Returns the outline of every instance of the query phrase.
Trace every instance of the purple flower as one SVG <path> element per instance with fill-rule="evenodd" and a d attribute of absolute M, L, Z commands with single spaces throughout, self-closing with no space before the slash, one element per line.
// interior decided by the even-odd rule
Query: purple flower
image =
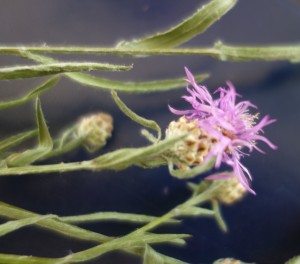
<path fill-rule="evenodd" d="M 212 147 L 206 157 L 207 160 L 215 156 L 216 160 L 215 167 L 218 168 L 223 162 L 233 168 L 234 174 L 239 180 L 242 185 L 250 192 L 256 194 L 249 186 L 249 180 L 252 180 L 251 174 L 246 167 L 242 165 L 240 161 L 241 157 L 248 155 L 254 148 L 260 152 L 265 153 L 255 145 L 259 141 L 264 141 L 271 149 L 276 149 L 276 146 L 270 142 L 267 138 L 261 135 L 264 127 L 276 121 L 268 116 L 263 117 L 258 123 L 258 114 L 253 115 L 249 113 L 249 108 L 255 108 L 257 107 L 248 101 L 241 101 L 236 104 L 236 97 L 240 96 L 230 82 L 227 82 L 228 89 L 219 87 L 214 93 L 219 95 L 215 100 L 205 86 L 197 85 L 193 76 L 189 70 L 185 68 L 186 73 L 188 78 L 187 81 L 193 88 L 187 86 L 187 90 L 190 95 L 182 97 L 192 105 L 192 109 L 180 111 L 169 107 L 171 112 L 178 115 L 183 115 L 189 120 L 198 120 L 198 127 L 206 131 L 216 142 Z M 219 174 L 221 178 L 231 177 L 233 175 Z"/>

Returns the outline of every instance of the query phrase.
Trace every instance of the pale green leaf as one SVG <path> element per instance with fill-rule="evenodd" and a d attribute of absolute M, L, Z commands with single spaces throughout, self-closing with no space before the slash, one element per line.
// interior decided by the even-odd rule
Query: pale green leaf
<path fill-rule="evenodd" d="M 0 68 L 0 80 L 4 80 L 24 78 L 29 78 L 38 77 L 56 74 L 63 73 L 71 72 L 90 71 L 100 70 L 113 71 L 122 71 L 131 70 L 132 66 L 119 65 L 115 65 L 104 63 L 82 62 L 58 62 L 56 63 L 52 63 L 39 65 L 23 66 L 8 67 L 4 68 Z"/>
<path fill-rule="evenodd" d="M 182 264 L 186 264 L 188 263 L 179 260 L 162 254 L 154 250 L 151 246 L 147 245 L 146 244 L 143 259 L 143 264 Z"/>
<path fill-rule="evenodd" d="M 190 206 L 185 208 L 179 209 L 179 212 L 180 216 L 214 216 L 214 211 L 204 208 L 202 208 L 194 206 Z"/>
<path fill-rule="evenodd" d="M 117 238 L 113 240 L 94 247 L 88 249 L 83 251 L 72 254 L 68 260 L 72 263 L 73 262 L 82 262 L 94 259 L 108 252 L 115 250 L 132 248 L 141 246 L 141 244 L 145 244 L 166 243 L 164 242 L 172 243 L 176 243 L 180 240 L 185 239 L 190 237 L 190 235 L 182 234 L 155 234 L 144 233 L 137 235 L 128 235 L 124 237 Z"/>
<path fill-rule="evenodd" d="M 18 220 L 12 220 L 0 225 L 0 236 L 3 236 L 9 233 L 26 226 L 31 225 L 46 219 L 54 218 L 57 216 L 53 215 L 45 215 L 43 216 L 38 216 L 26 218 Z"/>
<path fill-rule="evenodd" d="M 29 131 L 20 133 L 16 135 L 10 137 L 6 139 L 0 141 L 0 152 L 3 151 L 5 151 L 14 146 L 21 143 L 30 138 L 36 135 L 37 135 L 37 129 Z"/>
<path fill-rule="evenodd" d="M 151 157 L 156 157 L 165 151 L 178 141 L 187 135 L 181 135 L 176 137 L 175 137 L 161 141 L 159 143 L 144 147 L 138 148 L 126 148 L 114 151 L 103 155 L 93 160 L 92 161 L 91 167 L 96 170 L 105 169 L 112 169 L 117 170 L 124 169 L 132 165 L 139 165 L 142 161 Z"/>
<path fill-rule="evenodd" d="M 164 91 L 179 88 L 185 86 L 186 82 L 184 77 L 173 79 L 143 82 L 126 82 L 118 81 L 97 77 L 82 73 L 64 73 L 67 77 L 75 81 L 84 85 L 105 90 L 113 90 L 121 92 L 140 93 L 151 92 Z M 22 51 L 21 55 L 29 59 L 42 63 L 53 63 L 58 62 L 51 58 L 44 56 L 35 54 L 28 52 Z M 194 75 L 196 82 L 201 82 L 209 77 L 209 74 L 205 73 L 205 74 Z"/>
<path fill-rule="evenodd" d="M 75 81 L 84 85 L 107 90 L 113 90 L 121 92 L 138 93 L 156 92 L 161 91 L 165 91 L 182 87 L 186 85 L 186 82 L 183 77 L 175 79 L 163 80 L 143 82 L 124 82 L 112 80 L 107 79 L 93 76 L 87 74 L 79 73 L 69 73 L 65 75 Z M 201 82 L 210 76 L 207 74 L 198 74 L 200 75 L 195 75 L 195 79 L 197 82 Z"/>
<path fill-rule="evenodd" d="M 152 221 L 156 219 L 158 219 L 158 217 L 151 216 L 138 214 L 123 213 L 115 212 L 97 212 L 99 213 L 94 213 L 82 215 L 70 216 L 61 217 L 59 218 L 60 220 L 65 222 L 78 224 L 83 223 L 95 222 L 102 221 L 117 221 L 139 223 L 147 223 Z M 172 219 L 169 220 L 165 222 L 167 223 L 179 223 L 180 221 Z"/>
<path fill-rule="evenodd" d="M 66 223 L 60 221 L 56 219 L 50 219 L 48 218 L 35 223 L 38 226 L 59 234 L 69 237 L 74 238 L 81 240 L 95 242 L 105 242 L 111 240 L 111 238 L 107 236 L 91 231 L 82 228 Z M 0 201 L 0 216 L 3 217 L 13 219 L 25 219 L 35 217 L 41 217 L 41 215 L 13 206 L 7 204 Z"/>
<path fill-rule="evenodd" d="M 145 248 L 145 250 L 143 258 L 143 264 L 163 264 L 165 263 L 163 259 L 160 255 L 159 253 L 158 253 L 148 245 L 146 245 Z"/>
<path fill-rule="evenodd" d="M 220 209 L 219 202 L 216 200 L 212 200 L 212 204 L 213 210 L 215 214 L 215 218 L 217 222 L 218 225 L 223 232 L 227 232 L 228 230 L 227 226 L 222 216 Z"/>
<path fill-rule="evenodd" d="M 37 98 L 36 103 L 36 117 L 38 128 L 39 134 L 39 144 L 40 146 L 44 146 L 48 148 L 52 148 L 53 144 L 52 139 L 49 132 L 48 127 L 46 123 L 44 116 L 39 98 Z"/>
<path fill-rule="evenodd" d="M 145 39 L 134 40 L 130 42 L 122 42 L 118 44 L 117 48 L 129 48 L 158 49 L 175 47 L 185 42 L 202 33 L 231 9 L 236 4 L 237 0 L 213 0 L 211 1 L 182 22 L 175 26 L 164 32 L 155 34 L 155 35 L 144 38 Z"/>
<path fill-rule="evenodd" d="M 21 153 L 12 154 L 7 158 L 6 162 L 8 166 L 13 167 L 18 166 L 22 166 L 33 163 L 34 162 L 41 158 L 51 151 L 53 147 L 53 143 L 42 111 L 40 100 L 37 97 L 36 104 L 36 120 L 38 128 L 38 135 L 39 143 L 37 147 L 36 148 L 27 150 Z"/>
<path fill-rule="evenodd" d="M 21 98 L 14 100 L 6 102 L 0 102 L 0 109 L 3 109 L 18 106 L 27 102 L 30 100 L 35 98 L 45 92 L 52 87 L 56 85 L 60 77 L 59 76 L 55 76 L 53 77 L 52 77 L 42 84 L 36 88 L 31 91 L 27 94 Z"/>
<path fill-rule="evenodd" d="M 126 148 L 117 150 L 100 156 L 94 159 L 89 161 L 85 161 L 69 163 L 64 163 L 44 165 L 38 165 L 30 166 L 30 165 L 19 167 L 2 168 L 0 171 L 0 176 L 15 175 L 36 174 L 40 175 L 46 173 L 61 172 L 81 170 L 122 170 L 134 165 L 144 167 L 144 165 L 147 165 L 147 161 L 154 159 L 156 164 L 162 164 L 159 159 L 162 159 L 161 155 L 169 148 L 178 141 L 187 135 L 184 134 L 176 137 L 163 140 L 158 143 L 149 146 L 138 148 Z M 40 158 L 44 157 L 48 153 L 45 153 L 39 157 Z"/>
<path fill-rule="evenodd" d="M 185 234 L 159 234 L 147 232 L 144 232 L 145 237 L 146 236 L 150 236 L 156 237 L 157 240 L 154 242 L 150 242 L 153 243 L 163 243 L 161 242 L 172 244 L 178 246 L 185 246 L 186 244 L 186 243 L 185 239 L 191 237 L 191 235 Z M 140 234 L 137 236 L 144 235 L 140 235 L 144 233 L 138 233 Z"/>
<path fill-rule="evenodd" d="M 171 160 L 169 158 L 168 164 L 168 168 L 171 175 L 177 178 L 182 179 L 187 179 L 192 178 L 198 175 L 206 172 L 210 170 L 214 167 L 215 161 L 215 159 L 211 159 L 205 163 L 201 165 L 196 166 L 192 168 L 184 170 L 176 170 L 172 167 L 174 166 Z"/>
<path fill-rule="evenodd" d="M 74 150 L 79 147 L 84 143 L 85 139 L 84 137 L 76 137 L 78 138 L 73 138 L 73 139 L 67 142 L 61 146 L 57 146 L 51 150 L 51 151 L 39 158 L 39 161 L 45 160 L 51 158 L 63 155 L 63 154 L 68 153 Z"/>
<path fill-rule="evenodd" d="M 159 125 L 153 120 L 150 120 L 142 117 L 138 115 L 126 106 L 119 97 L 115 91 L 112 91 L 111 93 L 114 100 L 117 105 L 122 112 L 131 119 L 135 122 L 145 127 L 151 128 L 157 132 L 157 140 L 158 142 L 161 138 L 161 129 Z"/>

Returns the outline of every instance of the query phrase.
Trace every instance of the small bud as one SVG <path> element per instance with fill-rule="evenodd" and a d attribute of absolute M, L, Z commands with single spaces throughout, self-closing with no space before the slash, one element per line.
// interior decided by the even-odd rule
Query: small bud
<path fill-rule="evenodd" d="M 231 258 L 221 258 L 223 259 L 219 259 L 213 262 L 213 264 L 248 264 L 244 262 L 242 262 L 242 261 Z M 251 264 L 251 263 L 247 263 L 249 264 Z M 253 262 L 252 264 L 254 264 Z"/>
<path fill-rule="evenodd" d="M 230 205 L 240 200 L 244 197 L 247 192 L 246 188 L 242 185 L 236 177 L 232 177 L 224 180 L 217 180 L 223 182 L 220 187 L 216 192 L 216 197 L 215 197 L 219 202 L 223 204 Z"/>
<path fill-rule="evenodd" d="M 78 122 L 77 127 L 77 136 L 85 136 L 84 146 L 87 151 L 93 152 L 99 149 L 105 145 L 107 140 L 111 135 L 113 128 L 113 119 L 111 115 L 104 113 L 101 112 L 82 117 Z"/>
<path fill-rule="evenodd" d="M 176 143 L 170 150 L 170 156 L 174 157 L 173 161 L 177 167 L 181 170 L 185 170 L 191 168 L 189 167 L 200 165 L 210 150 L 212 145 L 214 144 L 214 139 L 209 136 L 205 131 L 197 126 L 198 122 L 197 119 L 189 120 L 182 116 L 176 121 L 172 121 L 169 125 L 166 131 L 166 138 L 177 136 L 181 134 L 187 133 L 189 135 L 182 140 Z"/>

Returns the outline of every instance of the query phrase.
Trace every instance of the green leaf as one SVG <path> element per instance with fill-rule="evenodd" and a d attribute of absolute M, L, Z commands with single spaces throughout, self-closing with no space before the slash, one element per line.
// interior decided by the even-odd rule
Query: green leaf
<path fill-rule="evenodd" d="M 39 98 L 37 98 L 36 103 L 36 118 L 38 127 L 39 135 L 38 133 L 39 139 L 39 145 L 48 148 L 52 148 L 53 144 L 52 139 L 49 132 L 44 116 Z"/>
<path fill-rule="evenodd" d="M 50 151 L 50 152 L 39 158 L 39 161 L 45 160 L 51 158 L 59 156 L 72 151 L 79 147 L 84 143 L 85 139 L 85 137 L 77 137 L 79 138 L 74 138 L 71 140 L 60 146 L 57 146 Z M 57 143 L 57 142 L 58 141 L 54 142 Z"/>
<path fill-rule="evenodd" d="M 36 148 L 27 150 L 21 153 L 12 154 L 7 158 L 6 162 L 8 166 L 13 167 L 18 166 L 22 166 L 33 163 L 44 156 L 52 150 L 53 146 L 52 138 L 51 137 L 42 111 L 41 104 L 39 99 L 37 99 L 36 102 L 36 118 L 38 129 L 38 134 L 39 144 Z"/>
<path fill-rule="evenodd" d="M 97 212 L 99 213 L 95 213 L 82 215 L 71 216 L 59 217 L 60 220 L 65 222 L 78 224 L 83 223 L 85 223 L 112 220 L 115 221 L 121 221 L 137 223 L 147 223 L 152 221 L 156 219 L 158 219 L 158 217 L 151 216 L 138 214 L 121 213 L 115 212 Z M 179 223 L 180 221 L 172 219 L 171 219 L 166 222 L 167 223 Z"/>
<path fill-rule="evenodd" d="M 190 169 L 182 170 L 175 170 L 173 167 L 173 163 L 169 158 L 168 163 L 168 168 L 171 175 L 177 178 L 182 179 L 187 179 L 192 178 L 198 175 L 206 172 L 210 170 L 214 167 L 215 161 L 214 157 L 213 159 L 212 159 L 201 165 L 196 166 Z"/>
<path fill-rule="evenodd" d="M 29 131 L 20 133 L 16 135 L 10 137 L 6 139 L 0 141 L 0 152 L 3 151 L 5 151 L 16 145 L 21 143 L 26 140 L 36 135 L 37 135 L 37 129 Z"/>
<path fill-rule="evenodd" d="M 38 65 L 22 66 L 8 67 L 4 68 L 0 68 L 0 80 L 6 80 L 24 78 L 29 78 L 38 77 L 56 74 L 69 72 L 92 71 L 96 70 L 117 71 L 124 71 L 131 70 L 132 66 L 119 65 L 115 65 L 103 63 L 83 62 L 57 62 L 59 63 L 54 63 Z"/>
<path fill-rule="evenodd" d="M 138 115 L 126 106 L 118 96 L 116 92 L 114 91 L 111 92 L 111 93 L 114 100 L 117 105 L 122 112 L 131 119 L 135 122 L 145 127 L 147 127 L 157 131 L 157 140 L 158 142 L 161 138 L 161 129 L 159 125 L 154 121 L 152 120 L 146 119 Z"/>
<path fill-rule="evenodd" d="M 186 82 L 184 77 L 173 79 L 143 82 L 123 82 L 92 76 L 88 74 L 80 73 L 65 73 L 66 76 L 74 81 L 84 85 L 105 90 L 113 90 L 121 92 L 140 93 L 150 92 L 165 91 L 185 86 Z M 53 63 L 58 62 L 51 58 L 23 51 L 21 54 L 23 57 L 42 63 Z M 205 73 L 205 74 L 194 75 L 196 82 L 201 82 L 209 77 L 209 74 Z"/>
<path fill-rule="evenodd" d="M 227 226 L 222 216 L 220 209 L 219 203 L 216 199 L 212 200 L 212 204 L 213 210 L 215 214 L 215 218 L 217 222 L 218 225 L 223 232 L 227 232 L 228 230 Z"/>
<path fill-rule="evenodd" d="M 164 32 L 155 34 L 155 35 L 144 38 L 145 39 L 134 40 L 130 42 L 122 42 L 117 45 L 118 48 L 129 48 L 158 49 L 169 48 L 177 46 L 185 42 L 202 33 L 218 20 L 232 8 L 237 2 L 237 0 L 213 0 L 211 1 L 182 22 L 168 30 Z"/>
<path fill-rule="evenodd" d="M 12 220 L 0 225 L 0 236 L 3 236 L 9 233 L 26 226 L 34 224 L 38 222 L 47 219 L 54 218 L 57 216 L 53 215 L 46 215 L 42 216 L 38 216 L 26 218 L 18 220 Z"/>
<path fill-rule="evenodd" d="M 37 174 L 60 172 L 82 170 L 103 170 L 107 169 L 114 170 L 122 170 L 134 165 L 144 167 L 145 164 L 147 164 L 147 160 L 156 159 L 162 159 L 163 153 L 174 144 L 186 136 L 185 134 L 175 137 L 163 140 L 158 143 L 153 144 L 149 146 L 138 148 L 126 148 L 117 150 L 100 156 L 94 159 L 89 161 L 85 161 L 69 163 L 64 163 L 45 165 L 24 166 L 20 167 L 8 168 L 4 168 L 0 170 L 0 176 L 14 175 Z M 36 156 L 33 156 L 36 160 L 44 157 L 48 153 L 42 153 L 38 156 L 39 153 L 32 153 Z M 32 158 L 32 156 L 26 156 L 26 151 L 24 154 L 27 159 L 24 163 L 30 161 L 29 158 Z M 155 164 L 159 164 L 156 161 Z M 19 161 L 23 161 L 22 159 Z"/>
<path fill-rule="evenodd" d="M 27 94 L 21 98 L 14 100 L 6 102 L 0 102 L 0 109 L 4 109 L 12 107 L 18 106 L 27 102 L 30 100 L 35 98 L 45 92 L 52 87 L 56 85 L 60 78 L 59 76 L 56 76 L 52 77 L 42 84 L 36 88 L 31 91 Z"/>
<path fill-rule="evenodd" d="M 158 253 L 154 250 L 148 245 L 146 245 L 145 248 L 145 250 L 143 258 L 143 264 L 163 264 L 165 263 L 163 258 L 161 257 L 159 253 Z"/>
<path fill-rule="evenodd" d="M 215 212 L 211 210 L 205 208 L 201 208 L 196 206 L 191 206 L 184 208 L 178 210 L 180 210 L 179 212 L 180 216 L 213 216 L 215 215 Z"/>
<path fill-rule="evenodd" d="M 123 237 L 117 238 L 113 240 L 94 247 L 88 249 L 83 251 L 72 254 L 68 260 L 72 263 L 72 262 L 76 263 L 77 262 L 82 262 L 94 259 L 108 252 L 115 250 L 132 248 L 141 246 L 141 244 L 152 244 L 157 243 L 172 242 L 184 239 L 190 237 L 190 235 L 182 234 L 156 234 L 142 233 L 138 235 L 128 235 Z"/>
<path fill-rule="evenodd" d="M 85 241 L 95 242 L 99 243 L 100 242 L 105 242 L 111 240 L 112 238 L 98 233 L 81 228 L 67 223 L 62 222 L 56 219 L 52 219 L 48 218 L 49 219 L 40 220 L 34 224 L 38 226 L 59 234 L 62 235 L 73 238 Z M 43 217 L 40 215 L 32 212 L 13 206 L 7 204 L 0 201 L 0 215 L 1 217 L 17 219 L 25 219 L 35 217 Z"/>
<path fill-rule="evenodd" d="M 177 136 L 172 138 L 163 140 L 156 144 L 152 144 L 152 145 L 140 148 L 126 148 L 114 151 L 103 155 L 91 161 L 92 162 L 91 167 L 96 170 L 105 169 L 110 169 L 119 170 L 124 169 L 132 165 L 138 165 L 143 162 L 143 160 L 147 159 L 154 156 L 158 156 L 169 148 L 178 141 L 187 135 Z"/>
<path fill-rule="evenodd" d="M 187 264 L 187 263 L 170 257 L 162 254 L 156 251 L 150 246 L 147 244 L 145 247 L 145 249 L 143 259 L 143 264 Z"/>
<path fill-rule="evenodd" d="M 75 81 L 84 85 L 107 90 L 113 90 L 121 92 L 138 93 L 145 93 L 150 92 L 165 91 L 174 89 L 179 88 L 185 86 L 186 82 L 183 77 L 175 79 L 163 80 L 143 82 L 124 82 L 106 79 L 85 74 L 81 73 L 69 73 L 65 75 Z M 195 75 L 195 79 L 197 82 L 201 82 L 209 77 L 209 74 L 201 74 L 199 75 Z"/>

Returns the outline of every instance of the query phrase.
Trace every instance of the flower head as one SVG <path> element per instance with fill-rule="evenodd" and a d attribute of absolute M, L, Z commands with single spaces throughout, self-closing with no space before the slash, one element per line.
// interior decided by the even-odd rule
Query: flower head
<path fill-rule="evenodd" d="M 78 122 L 76 128 L 76 134 L 85 138 L 83 145 L 86 150 L 90 152 L 95 152 L 106 144 L 107 139 L 111 137 L 112 132 L 113 128 L 113 119 L 111 115 L 101 112 L 96 113 L 92 114 L 82 117 Z"/>
<path fill-rule="evenodd" d="M 251 175 L 247 168 L 240 163 L 241 158 L 246 155 L 254 149 L 264 152 L 256 146 L 258 141 L 264 141 L 271 149 L 276 149 L 276 146 L 270 142 L 267 138 L 261 135 L 264 127 L 276 121 L 265 116 L 258 122 L 258 114 L 251 114 L 249 111 L 250 108 L 255 108 L 257 107 L 248 101 L 244 101 L 236 102 L 236 98 L 241 95 L 236 93 L 234 86 L 229 82 L 227 82 L 228 89 L 220 87 L 213 93 L 219 95 L 215 100 L 205 86 L 197 85 L 193 76 L 186 67 L 187 81 L 193 88 L 187 86 L 188 96 L 183 96 L 184 99 L 191 104 L 192 109 L 184 110 L 177 110 L 169 106 L 171 112 L 178 115 L 184 115 L 187 120 L 196 120 L 198 127 L 212 138 L 214 142 L 205 158 L 209 159 L 215 156 L 216 160 L 215 167 L 218 168 L 223 162 L 233 168 L 234 174 L 239 180 L 242 185 L 249 191 L 255 193 L 250 187 L 248 181 L 252 179 Z M 244 151 L 248 148 L 248 152 Z"/>

